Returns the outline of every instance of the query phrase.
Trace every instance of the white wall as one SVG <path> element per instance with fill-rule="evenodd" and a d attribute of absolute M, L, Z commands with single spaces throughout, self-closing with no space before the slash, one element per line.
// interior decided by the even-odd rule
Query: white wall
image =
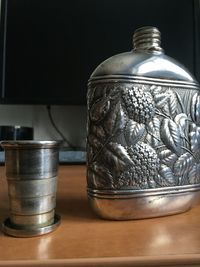
<path fill-rule="evenodd" d="M 61 138 L 52 126 L 49 119 L 47 111 L 46 106 L 38 105 L 33 106 L 31 105 L 0 105 L 0 125 L 14 125 L 29 126 L 34 127 L 34 139 L 39 140 L 60 140 Z M 51 109 L 53 119 L 55 123 L 61 132 L 65 135 L 68 140 L 76 146 L 81 147 L 85 147 L 86 131 L 86 106 L 52 106 Z"/>

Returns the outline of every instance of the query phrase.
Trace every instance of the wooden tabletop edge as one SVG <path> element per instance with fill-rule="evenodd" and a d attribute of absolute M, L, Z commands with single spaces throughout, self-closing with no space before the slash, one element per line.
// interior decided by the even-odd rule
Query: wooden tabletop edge
<path fill-rule="evenodd" d="M 48 259 L 26 260 L 6 260 L 0 261 L 0 266 L 16 266 L 14 267 L 23 266 L 36 266 L 38 267 L 43 266 L 47 266 L 51 267 L 56 266 L 60 267 L 65 266 L 77 266 L 75 267 L 84 266 L 88 267 L 93 266 L 97 267 L 100 266 L 116 266 L 114 267 L 123 266 L 176 266 L 180 265 L 191 266 L 200 266 L 200 254 L 184 254 L 182 255 L 170 255 L 148 256 L 126 257 L 117 257 L 85 258 L 63 259 Z"/>

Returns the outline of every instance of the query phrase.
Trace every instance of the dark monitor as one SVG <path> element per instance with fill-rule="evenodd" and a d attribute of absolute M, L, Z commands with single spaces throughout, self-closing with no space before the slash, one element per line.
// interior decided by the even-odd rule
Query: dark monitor
<path fill-rule="evenodd" d="M 162 45 L 167 55 L 175 58 L 183 64 L 200 80 L 199 52 L 199 0 L 125 0 L 121 1 L 111 0 L 76 0 L 72 1 L 62 0 L 2 0 L 1 25 L 1 63 L 3 61 L 0 103 L 13 104 L 41 104 L 86 105 L 87 81 L 94 68 L 104 60 L 115 54 L 132 50 L 132 36 L 135 29 L 139 27 L 148 25 L 158 27 L 162 34 Z"/>

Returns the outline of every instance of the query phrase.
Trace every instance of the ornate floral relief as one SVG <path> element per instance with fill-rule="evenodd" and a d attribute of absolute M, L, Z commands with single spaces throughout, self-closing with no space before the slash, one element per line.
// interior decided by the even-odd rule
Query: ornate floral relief
<path fill-rule="evenodd" d="M 105 85 L 104 84 L 90 85 L 88 92 L 88 144 L 87 148 L 88 162 L 88 186 L 100 189 L 142 189 L 200 183 L 200 96 L 198 92 L 193 90 L 187 91 L 187 97 L 179 93 L 180 90 L 165 86 L 134 84 L 128 84 L 124 83 L 120 85 L 110 83 Z"/>
<path fill-rule="evenodd" d="M 133 86 L 135 87 L 126 87 L 122 89 L 121 94 L 122 99 L 122 103 L 128 115 L 129 119 L 131 119 L 139 123 L 141 123 L 148 124 L 155 112 L 155 104 L 152 96 L 150 92 L 143 90 L 146 88 L 142 88 L 138 86 Z"/>

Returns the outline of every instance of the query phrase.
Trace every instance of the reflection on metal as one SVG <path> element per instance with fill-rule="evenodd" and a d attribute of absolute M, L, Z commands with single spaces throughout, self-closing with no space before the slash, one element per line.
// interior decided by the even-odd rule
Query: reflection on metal
<path fill-rule="evenodd" d="M 136 31 L 134 36 L 135 46 L 132 52 L 117 55 L 105 61 L 93 72 L 88 85 L 88 126 L 87 149 L 87 172 L 88 194 L 91 205 L 100 216 L 111 219 L 129 219 L 162 216 L 186 211 L 200 199 L 200 100 L 199 88 L 197 82 L 187 70 L 174 60 L 166 56 L 160 46 L 160 33 L 156 28 L 145 27 Z"/>
<path fill-rule="evenodd" d="M 7 234 L 18 237 L 27 237 L 45 234 L 54 230 L 60 224 L 60 217 L 55 214 L 56 201 L 57 181 L 58 162 L 59 142 L 53 141 L 24 141 L 5 141 L 1 143 L 2 146 L 5 150 L 5 161 L 9 200 L 10 216 L 3 224 L 3 231 Z"/>

